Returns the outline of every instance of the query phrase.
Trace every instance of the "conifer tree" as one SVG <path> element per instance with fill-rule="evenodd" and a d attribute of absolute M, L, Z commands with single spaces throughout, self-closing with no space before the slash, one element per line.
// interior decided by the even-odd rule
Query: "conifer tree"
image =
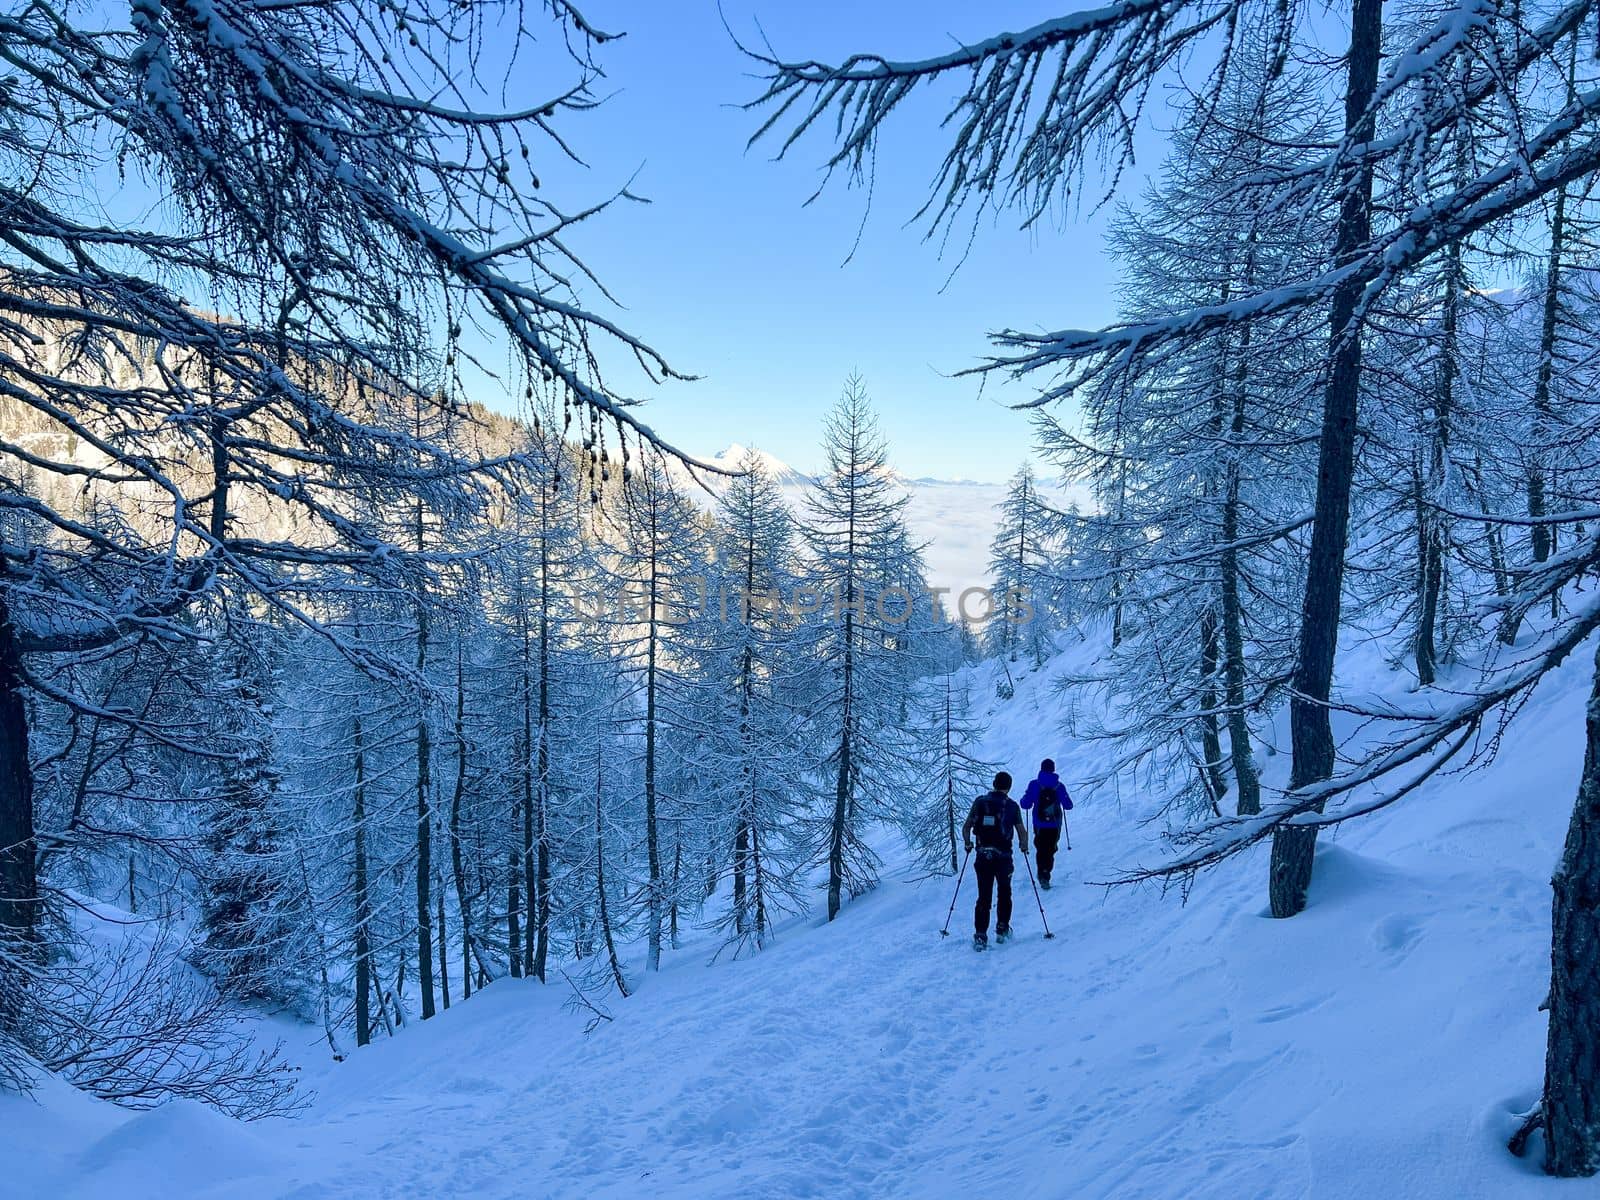
<path fill-rule="evenodd" d="M 752 451 L 738 464 L 742 474 L 731 481 L 718 500 L 714 534 L 716 550 L 706 594 L 706 620 L 698 673 L 706 796 L 711 812 L 724 815 L 716 824 L 724 844 L 713 851 L 731 883 L 728 912 L 720 923 L 735 954 L 747 945 L 762 949 L 779 914 L 796 909 L 805 842 L 796 834 L 817 799 L 805 742 L 806 707 L 792 685 L 803 666 L 804 647 L 793 608 L 796 580 L 791 566 L 795 539 L 794 520 L 761 458 Z"/>
<path fill-rule="evenodd" d="M 220 765 L 217 800 L 207 810 L 204 835 L 206 896 L 202 916 L 198 961 L 229 995 L 254 1000 L 286 997 L 298 922 L 294 910 L 297 891 L 290 882 L 291 867 L 279 805 L 280 776 L 274 749 L 272 682 L 266 664 L 248 648 L 235 645 L 224 651 L 213 686 L 219 709 L 217 739 L 226 756 Z"/>
<path fill-rule="evenodd" d="M 1043 601 L 1049 558 L 1047 505 L 1042 501 L 1031 463 L 1025 463 L 1010 480 L 1006 496 L 999 507 L 1000 521 L 992 541 L 989 566 L 996 613 L 988 625 L 988 638 L 995 652 L 1014 664 L 1023 653 L 1037 668 L 1050 649 L 1049 613 Z"/>
<path fill-rule="evenodd" d="M 863 838 L 868 821 L 887 815 L 909 784 L 910 758 L 899 719 L 908 665 L 895 646 L 900 630 L 915 612 L 915 599 L 906 584 L 918 576 L 903 528 L 904 497 L 898 494 L 888 467 L 887 451 L 861 379 L 851 378 L 824 424 L 825 470 L 807 501 L 803 532 L 811 557 L 805 608 L 816 691 L 811 711 L 820 760 L 816 766 L 832 783 L 819 851 L 827 870 L 827 919 L 836 918 L 846 893 L 856 895 L 876 884 L 877 860 Z"/>

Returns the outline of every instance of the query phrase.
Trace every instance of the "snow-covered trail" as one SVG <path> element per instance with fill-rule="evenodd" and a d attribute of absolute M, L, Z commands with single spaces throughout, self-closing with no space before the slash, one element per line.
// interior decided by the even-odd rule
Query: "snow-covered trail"
<path fill-rule="evenodd" d="M 1548 930 L 1548 878 L 1571 801 L 1582 688 L 1539 696 L 1498 764 L 1325 844 L 1308 912 L 1288 923 L 1264 916 L 1264 863 L 1258 854 L 1201 879 L 1187 907 L 1152 888 L 1106 892 L 1083 884 L 1152 854 L 1150 834 L 1109 803 L 1080 804 L 1046 904 L 1057 939 L 1045 942 L 1022 864 L 1017 864 L 1016 941 L 978 956 L 969 948 L 972 884 L 969 872 L 948 940 L 939 938 L 951 881 L 890 877 L 831 923 L 797 921 L 762 955 L 708 966 L 711 944 L 689 945 L 649 979 L 634 965 L 635 997 L 606 1001 L 616 1018 L 584 1036 L 585 1017 L 561 1008 L 566 988 L 504 980 L 431 1022 L 314 1073 L 317 1101 L 304 1117 L 242 1129 L 187 1105 L 134 1117 L 62 1163 L 49 1195 L 348 1197 L 1116 1197 L 1502 1198 L 1553 1194 L 1542 1174 L 1505 1156 L 1503 1140 L 1539 1085 Z M 995 722 L 989 749 L 1019 773 L 1034 759 L 1040 680 L 1027 680 Z"/>
<path fill-rule="evenodd" d="M 939 941 L 944 885 L 889 885 L 828 929 L 795 932 L 762 959 L 704 970 L 691 963 L 651 981 L 590 1037 L 537 986 L 501 984 L 428 1030 L 375 1049 L 327 1080 L 314 1113 L 270 1136 L 288 1160 L 268 1191 L 302 1198 L 388 1195 L 782 1197 L 1509 1196 L 1516 1171 L 1494 1160 L 1497 1140 L 1538 1067 L 1536 939 L 1523 962 L 1483 961 L 1463 973 L 1463 951 L 1502 928 L 1506 905 L 1520 924 L 1536 925 L 1540 880 L 1520 876 L 1448 920 L 1445 937 L 1429 928 L 1440 897 L 1462 895 L 1464 880 L 1410 875 L 1337 849 L 1324 859 L 1319 898 L 1341 907 L 1315 910 L 1288 935 L 1237 894 L 1215 915 L 1118 896 L 1103 906 L 1088 889 L 1057 889 L 1048 898 L 1059 936 L 1044 942 L 1036 913 L 1019 906 L 1020 940 L 981 957 L 959 935 Z M 1481 1010 L 1465 1020 L 1437 1006 L 1441 981 L 1449 977 Z M 1476 1085 L 1445 1091 L 1439 1081 L 1465 1077 Z"/>

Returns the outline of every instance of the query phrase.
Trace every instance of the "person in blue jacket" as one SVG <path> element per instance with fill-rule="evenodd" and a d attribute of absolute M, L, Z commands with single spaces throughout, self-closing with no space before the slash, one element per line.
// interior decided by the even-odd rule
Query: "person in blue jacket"
<path fill-rule="evenodd" d="M 1054 760 L 1047 758 L 1042 761 L 1040 775 L 1029 783 L 1020 804 L 1021 809 L 1031 811 L 1039 885 L 1049 890 L 1056 852 L 1061 838 L 1065 812 L 1073 807 L 1072 798 L 1056 773 Z"/>

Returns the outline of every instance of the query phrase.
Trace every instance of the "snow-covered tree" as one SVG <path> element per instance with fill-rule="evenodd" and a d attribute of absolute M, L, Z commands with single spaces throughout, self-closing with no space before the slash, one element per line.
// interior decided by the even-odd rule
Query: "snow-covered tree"
<path fill-rule="evenodd" d="M 820 757 L 816 768 L 832 782 L 819 853 L 828 870 L 827 907 L 829 921 L 837 916 L 845 893 L 859 894 L 876 883 L 876 857 L 863 839 L 867 822 L 892 814 L 903 796 L 915 793 L 904 736 L 904 689 L 912 676 L 899 637 L 916 612 L 920 572 L 911 556 L 901 517 L 905 504 L 889 471 L 887 450 L 861 379 L 850 379 L 826 421 L 824 432 L 825 471 L 808 497 L 803 529 L 811 560 L 803 594 L 815 687 L 809 711 Z"/>
<path fill-rule="evenodd" d="M 792 567 L 795 537 L 794 520 L 763 461 L 752 451 L 738 464 L 742 472 L 718 498 L 714 535 L 716 552 L 707 589 L 707 618 L 697 680 L 706 793 L 724 844 L 714 850 L 721 874 L 731 878 L 730 905 L 722 925 L 736 954 L 745 946 L 764 947 L 776 917 L 799 906 L 798 888 L 805 860 L 802 826 L 817 797 L 805 740 L 806 713 L 792 683 L 803 666 L 803 650 L 791 606 L 796 582 Z"/>
<path fill-rule="evenodd" d="M 972 798 L 987 791 L 997 766 L 979 757 L 978 746 L 984 730 L 971 714 L 971 699 L 964 683 L 957 681 L 952 664 L 941 674 L 928 679 L 918 690 L 916 700 L 929 714 L 920 727 L 918 757 L 924 765 L 923 789 L 915 804 L 903 804 L 894 815 L 920 863 L 931 870 L 956 872 L 959 865 L 960 828 Z"/>
<path fill-rule="evenodd" d="M 688 658 L 683 635 L 702 607 L 707 557 L 702 517 L 680 493 L 659 458 L 649 458 L 624 486 L 620 530 L 625 548 L 613 567 L 622 611 L 617 616 L 617 635 L 632 688 L 638 692 L 638 731 L 642 756 L 641 792 L 647 874 L 644 887 L 648 948 L 647 969 L 659 970 L 664 929 L 676 900 L 667 855 L 677 858 L 678 832 L 697 806 L 676 787 L 663 790 L 660 766 L 674 740 L 680 748 L 692 735 L 681 701 L 685 687 L 682 670 Z"/>
<path fill-rule="evenodd" d="M 1250 726 L 1290 668 L 1303 547 L 1296 541 L 1312 502 L 1303 483 L 1313 469 L 1303 449 L 1314 433 L 1313 400 L 1303 382 L 1317 370 L 1312 331 L 1304 315 L 1196 336 L 1182 354 L 1128 360 L 1105 371 L 1083 393 L 1083 419 L 1069 426 L 1046 413 L 1036 421 L 1041 447 L 1067 477 L 1093 480 L 1100 506 L 1092 515 L 1052 514 L 1049 529 L 1077 560 L 1053 571 L 1062 581 L 1099 585 L 1078 600 L 1112 609 L 1112 652 L 1074 687 L 1092 695 L 1069 708 L 1075 733 L 1117 740 L 1103 778 L 1136 772 L 1145 791 L 1182 810 L 1217 813 L 1231 792 L 1242 815 L 1260 810 L 1260 789 Z M 1111 243 L 1125 267 L 1123 310 L 1131 320 L 1151 320 L 1185 306 L 1219 304 L 1293 268 L 1306 252 L 1305 221 L 1270 210 L 1253 186 L 1265 169 L 1290 170 L 1296 157 L 1277 143 L 1284 128 L 1308 126 L 1291 144 L 1315 136 L 1292 76 L 1269 79 L 1271 46 L 1253 46 L 1213 105 L 1185 113 L 1168 160 L 1136 209 L 1124 209 L 1114 221 Z"/>
<path fill-rule="evenodd" d="M 291 979 L 286 968 L 306 914 L 293 912 L 302 892 L 292 881 L 296 864 L 283 828 L 285 814 L 279 803 L 280 777 L 273 745 L 273 682 L 265 664 L 245 647 L 233 646 L 218 657 L 219 671 L 208 689 L 220 712 L 215 745 L 227 755 L 218 765 L 218 793 L 205 810 L 203 882 L 205 889 L 198 960 L 230 996 L 247 999 L 282 998 Z"/>
<path fill-rule="evenodd" d="M 1051 648 L 1049 612 L 1044 603 L 1050 551 L 1048 540 L 1048 504 L 1041 498 L 1032 465 L 1026 462 L 1010 480 L 1006 496 L 999 507 L 999 523 L 992 541 L 989 568 L 996 609 L 986 632 L 993 651 L 1014 664 L 1023 653 L 1037 668 Z"/>

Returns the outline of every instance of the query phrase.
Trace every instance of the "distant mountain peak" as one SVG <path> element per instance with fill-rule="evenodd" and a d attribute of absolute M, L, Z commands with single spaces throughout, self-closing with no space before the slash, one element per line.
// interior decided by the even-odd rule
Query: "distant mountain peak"
<path fill-rule="evenodd" d="M 747 447 L 736 441 L 708 461 L 714 465 L 727 470 L 737 470 L 744 464 L 747 458 L 752 455 L 780 485 L 810 484 L 813 477 L 792 467 L 774 455 L 755 447 Z"/>

